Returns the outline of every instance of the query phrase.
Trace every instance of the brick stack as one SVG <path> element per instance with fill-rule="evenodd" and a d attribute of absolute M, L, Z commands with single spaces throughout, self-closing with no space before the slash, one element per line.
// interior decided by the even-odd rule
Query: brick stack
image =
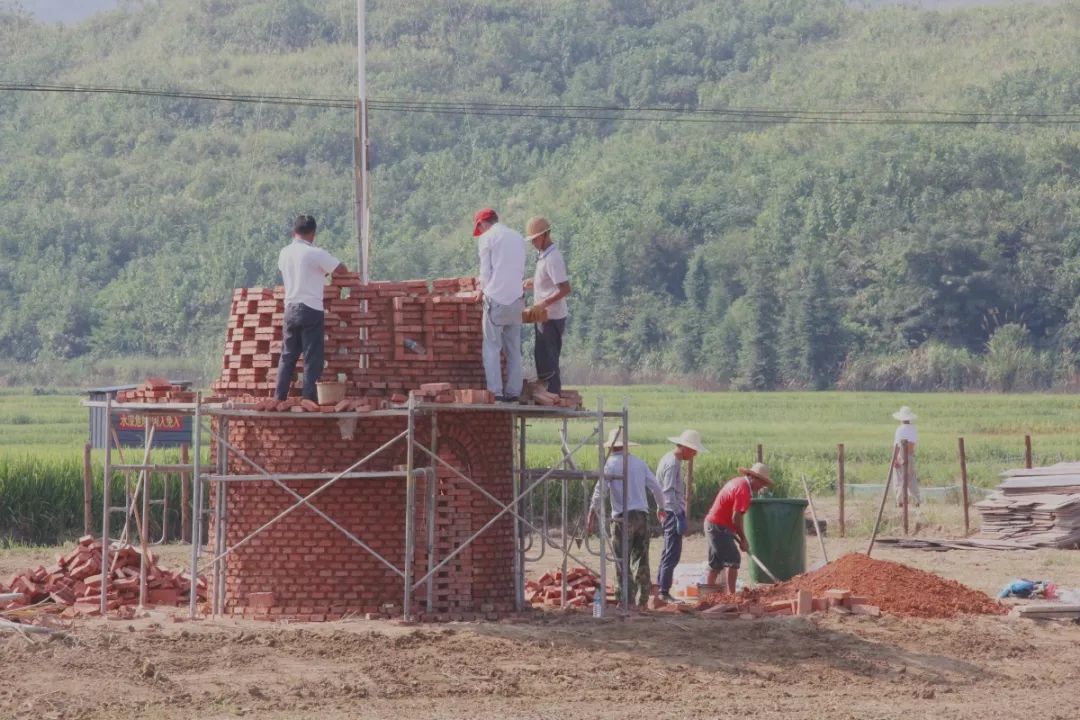
<path fill-rule="evenodd" d="M 324 378 L 346 381 L 349 396 L 382 396 L 411 391 L 428 382 L 448 382 L 459 389 L 481 389 L 485 386 L 481 355 L 482 317 L 475 278 L 458 278 L 429 281 L 377 282 L 362 285 L 356 273 L 334 276 L 325 288 L 326 333 Z M 213 390 L 229 396 L 246 394 L 265 397 L 273 391 L 282 347 L 283 287 L 236 289 L 234 293 L 221 375 Z M 297 378 L 302 373 L 303 359 L 297 364 Z"/>
<path fill-rule="evenodd" d="M 149 377 L 141 387 L 129 390 L 122 390 L 117 393 L 117 401 L 123 403 L 190 403 L 196 400 L 196 392 L 184 390 L 181 386 L 174 385 L 166 379 L 158 377 Z"/>
<path fill-rule="evenodd" d="M 534 606 L 541 607 L 562 607 L 562 570 L 553 570 L 542 575 L 539 579 L 526 581 L 525 601 Z M 600 587 L 599 578 L 585 567 L 575 567 L 568 571 L 566 576 L 567 584 L 566 607 L 573 608 L 586 607 L 592 603 Z M 608 601 L 613 602 L 618 600 L 609 588 L 606 594 Z"/>
<path fill-rule="evenodd" d="M 379 612 L 387 605 L 403 602 L 403 579 L 306 507 L 300 507 L 229 556 L 226 566 L 226 613 L 259 619 L 290 619 L 314 621 Z M 366 418 L 353 439 L 342 439 L 337 422 L 287 414 L 280 417 L 231 418 L 230 440 L 263 468 L 281 474 L 301 474 L 340 471 L 403 431 L 401 417 Z M 511 517 L 506 514 L 434 576 L 434 612 L 452 616 L 467 613 L 507 612 L 513 609 L 513 550 Z M 314 499 L 313 503 L 399 568 L 405 564 L 405 480 L 398 478 L 340 480 Z M 510 417 L 498 412 L 446 411 L 438 416 L 438 450 L 441 457 L 504 502 L 510 501 L 513 436 Z M 437 467 L 435 560 L 446 557 L 500 509 L 443 467 Z M 227 542 L 230 547 L 296 501 L 272 481 L 230 483 L 227 492 Z M 415 580 L 426 572 L 427 483 L 422 478 L 417 482 Z M 365 466 L 365 470 L 386 471 L 405 465 L 405 442 L 401 442 Z M 288 481 L 295 492 L 305 495 L 320 487 L 321 480 Z M 421 419 L 417 440 L 430 448 L 430 427 Z M 413 614 L 423 609 L 426 585 L 416 590 Z M 251 472 L 243 461 L 231 456 L 230 472 Z M 417 451 L 417 464 L 428 463 Z"/>
<path fill-rule="evenodd" d="M 22 597 L 0 606 L 0 610 L 12 610 L 40 603 L 52 603 L 53 609 L 62 608 L 61 617 L 94 616 L 100 614 L 101 587 L 101 542 L 88 535 L 80 539 L 76 548 L 69 553 L 57 556 L 56 564 L 47 568 L 42 566 L 13 575 L 5 585 L 0 582 L 0 592 L 20 593 Z M 110 547 L 109 585 L 106 597 L 106 609 L 121 614 L 138 605 L 141 550 L 129 545 Z M 156 606 L 176 606 L 188 603 L 191 583 L 187 573 L 160 568 L 151 553 L 148 558 L 147 579 L 147 603 Z M 196 590 L 200 599 L 205 599 L 206 581 L 200 575 Z"/>

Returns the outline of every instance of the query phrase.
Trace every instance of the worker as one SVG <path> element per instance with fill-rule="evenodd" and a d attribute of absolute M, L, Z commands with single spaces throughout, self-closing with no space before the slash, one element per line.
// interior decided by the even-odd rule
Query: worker
<path fill-rule="evenodd" d="M 707 584 L 716 585 L 718 573 L 725 573 L 724 581 L 728 593 L 735 593 L 736 581 L 741 562 L 740 550 L 747 553 L 749 549 L 743 525 L 743 517 L 748 510 L 754 494 L 765 487 L 774 487 L 767 466 L 759 462 L 748 468 L 739 467 L 740 475 L 729 480 L 718 493 L 705 519 L 705 530 L 708 546 L 708 565 Z"/>
<path fill-rule="evenodd" d="M 328 252 L 315 246 L 317 227 L 316 219 L 309 215 L 299 215 L 294 221 L 292 242 L 279 252 L 278 267 L 283 279 L 285 294 L 282 353 L 279 360 L 276 390 L 277 400 L 284 400 L 288 395 L 296 363 L 302 351 L 304 360 L 303 397 L 315 401 L 317 397 L 316 386 L 324 366 L 324 316 L 323 293 L 326 275 L 346 273 L 348 268 Z"/>
<path fill-rule="evenodd" d="M 482 353 L 487 388 L 499 402 L 518 402 L 523 384 L 521 353 L 521 330 L 524 301 L 523 285 L 526 254 L 524 238 L 518 233 L 500 222 L 497 213 L 492 208 L 484 208 L 475 213 L 473 235 L 477 238 L 480 263 L 480 282 L 483 306 L 483 349 Z M 503 383 L 501 354 L 505 355 L 507 378 Z"/>
<path fill-rule="evenodd" d="M 628 541 L 629 576 L 627 596 L 631 604 L 646 605 L 651 587 L 651 574 L 649 564 L 649 542 L 647 487 L 653 497 L 658 509 L 663 507 L 663 493 L 655 476 L 644 461 L 629 452 L 629 448 L 639 446 L 635 442 L 623 443 L 622 428 L 614 428 L 604 446 L 610 454 L 603 468 L 610 497 L 612 522 L 610 528 L 616 562 L 621 563 L 623 534 L 621 521 L 626 518 Z M 588 516 L 586 534 L 592 533 L 601 509 L 601 489 L 598 481 L 593 493 Z M 626 455 L 627 478 L 626 499 L 623 494 L 624 450 Z M 617 593 L 618 598 L 623 598 L 623 582 L 620 564 Z"/>
<path fill-rule="evenodd" d="M 534 307 L 546 309 L 547 320 L 535 324 L 534 356 L 538 380 L 553 394 L 561 393 L 560 356 L 568 311 L 566 298 L 571 292 L 565 261 L 559 249 L 551 240 L 551 226 L 544 217 L 532 217 L 526 225 L 526 238 L 538 252 L 534 277 L 525 281 L 525 289 L 534 291 Z"/>
<path fill-rule="evenodd" d="M 894 434 L 894 450 L 896 461 L 894 468 L 897 481 L 895 485 L 895 494 L 897 505 L 903 505 L 903 488 L 906 474 L 908 485 L 908 493 L 909 503 L 919 506 L 921 501 L 915 462 L 915 448 L 918 441 L 918 432 L 912 423 L 918 416 L 907 406 L 903 406 L 892 416 L 900 422 Z M 901 444 L 905 439 L 908 444 L 908 457 L 904 456 Z M 909 469 L 905 472 L 905 464 Z"/>
<path fill-rule="evenodd" d="M 664 544 L 658 574 L 659 598 L 667 602 L 675 602 L 670 593 L 675 569 L 681 558 L 683 536 L 686 532 L 686 497 L 681 462 L 688 462 L 698 454 L 709 452 L 701 443 L 700 435 L 696 430 L 686 429 L 680 436 L 667 439 L 675 445 L 673 450 L 664 455 L 658 464 L 656 475 L 663 494 L 663 504 L 657 515 L 663 527 Z"/>

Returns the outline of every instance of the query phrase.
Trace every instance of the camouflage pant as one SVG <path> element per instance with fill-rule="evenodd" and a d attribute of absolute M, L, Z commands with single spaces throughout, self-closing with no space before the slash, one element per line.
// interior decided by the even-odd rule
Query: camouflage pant
<path fill-rule="evenodd" d="M 628 515 L 629 563 L 630 576 L 629 585 L 630 604 L 638 603 L 644 605 L 648 600 L 651 583 L 651 576 L 649 564 L 649 537 L 647 513 L 643 511 L 630 511 Z M 610 524 L 610 536 L 612 540 L 618 577 L 617 596 L 621 602 L 623 595 L 621 565 L 623 533 L 621 520 L 617 519 Z"/>

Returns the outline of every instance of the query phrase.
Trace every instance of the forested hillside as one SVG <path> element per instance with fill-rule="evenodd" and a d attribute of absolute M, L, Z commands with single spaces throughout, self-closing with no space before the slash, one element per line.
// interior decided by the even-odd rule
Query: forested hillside
<path fill-rule="evenodd" d="M 575 289 L 567 355 L 577 368 L 695 376 L 740 387 L 1062 387 L 1073 375 L 1080 334 L 1080 3 L 932 12 L 906 8 L 855 10 L 840 0 L 368 0 L 371 95 L 385 103 L 371 111 L 375 278 L 439 277 L 476 271 L 470 213 L 489 203 L 520 229 L 530 214 L 548 215 L 568 259 Z M 350 110 L 115 95 L 0 93 L 0 376 L 72 358 L 213 356 L 220 348 L 231 287 L 277 282 L 275 262 L 291 216 L 303 210 L 320 218 L 320 242 L 355 266 Z M 355 94 L 355 22 L 352 0 L 164 0 L 130 4 L 72 27 L 38 24 L 21 11 L 0 12 L 0 80 L 341 98 Z M 769 123 L 726 114 L 550 110 L 539 106 L 803 110 Z M 486 103 L 486 114 L 387 109 L 392 100 Z M 989 113 L 982 123 L 920 124 L 928 110 Z M 1059 114 L 1039 123 L 1004 122 L 1002 113 Z M 535 105 L 535 112 L 498 111 L 497 104 Z M 828 110 L 838 122 L 806 122 Z"/>

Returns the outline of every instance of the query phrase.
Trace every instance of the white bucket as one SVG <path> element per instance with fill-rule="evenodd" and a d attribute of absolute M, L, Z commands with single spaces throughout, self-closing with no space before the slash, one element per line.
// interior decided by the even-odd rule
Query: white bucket
<path fill-rule="evenodd" d="M 343 400 L 345 396 L 346 387 L 345 383 L 334 381 L 329 381 L 325 382 L 316 382 L 318 404 L 323 405 L 333 405 Z"/>

